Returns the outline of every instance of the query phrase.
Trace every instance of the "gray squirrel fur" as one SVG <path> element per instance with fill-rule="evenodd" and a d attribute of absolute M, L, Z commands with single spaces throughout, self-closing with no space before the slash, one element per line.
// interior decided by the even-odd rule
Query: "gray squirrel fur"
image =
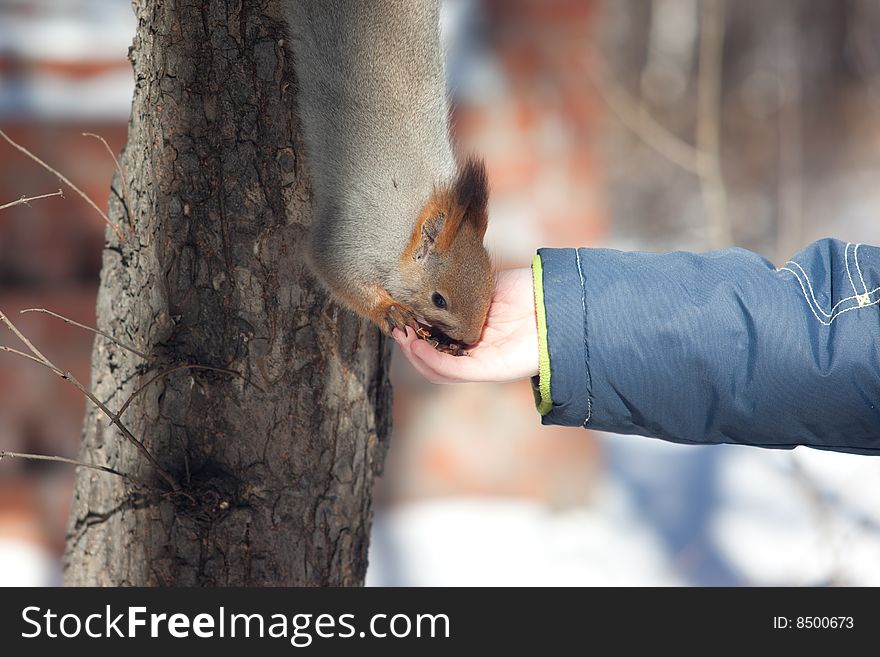
<path fill-rule="evenodd" d="M 467 230 L 468 241 L 478 240 L 480 254 L 468 245 L 462 258 L 475 260 L 476 276 L 466 271 L 471 263 L 445 262 L 441 257 L 420 259 L 430 248 L 423 246 L 413 260 L 432 270 L 460 268 L 458 272 L 446 271 L 447 286 L 474 288 L 442 292 L 453 297 L 448 313 L 443 314 L 426 302 L 429 283 L 417 269 L 399 265 L 426 205 L 438 189 L 455 189 L 474 212 L 485 214 L 486 194 L 483 164 L 472 160 L 465 165 L 471 180 L 465 180 L 453 152 L 449 132 L 449 114 L 439 30 L 439 1 L 399 0 L 283 0 L 298 80 L 298 99 L 314 193 L 313 221 L 306 256 L 311 268 L 339 301 L 375 320 L 371 291 L 377 286 L 401 304 L 403 314 L 389 320 L 384 330 L 417 320 L 441 328 L 450 338 L 467 343 L 478 341 L 491 294 L 491 284 L 484 279 L 491 266 L 481 242 L 486 218 L 476 239 Z M 449 212 L 443 211 L 433 234 L 425 221 L 421 239 L 434 240 Z"/>

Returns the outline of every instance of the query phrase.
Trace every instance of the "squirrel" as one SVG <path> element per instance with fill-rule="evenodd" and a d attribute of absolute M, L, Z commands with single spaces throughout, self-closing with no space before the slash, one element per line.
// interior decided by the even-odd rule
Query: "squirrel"
<path fill-rule="evenodd" d="M 483 243 L 488 221 L 488 184 L 484 163 L 473 156 L 457 162 L 450 140 L 449 116 L 439 30 L 439 0 L 284 0 L 298 84 L 298 101 L 313 189 L 313 216 L 306 251 L 308 266 L 338 302 L 378 325 L 385 333 L 409 325 L 439 349 L 456 354 L 479 341 L 493 292 L 494 280 L 491 261 Z"/>

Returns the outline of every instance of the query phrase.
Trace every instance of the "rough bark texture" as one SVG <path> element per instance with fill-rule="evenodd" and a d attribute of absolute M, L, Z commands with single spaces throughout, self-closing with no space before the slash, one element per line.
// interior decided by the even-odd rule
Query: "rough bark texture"
<path fill-rule="evenodd" d="M 97 308 L 99 327 L 150 355 L 148 363 L 99 337 L 93 350 L 91 387 L 113 410 L 156 373 L 186 362 L 236 370 L 251 380 L 204 370 L 179 370 L 149 386 L 123 415 L 123 421 L 179 483 L 182 492 L 174 493 L 100 412 L 88 411 L 81 457 L 149 479 L 151 487 L 136 487 L 115 476 L 79 469 L 65 561 L 68 585 L 359 585 L 364 578 L 370 524 L 372 481 L 383 461 L 390 414 L 390 390 L 386 374 L 388 347 L 375 328 L 334 307 L 304 270 L 297 249 L 309 218 L 310 194 L 296 115 L 296 88 L 291 59 L 283 43 L 285 30 L 276 1 L 206 0 L 134 0 L 139 25 L 131 54 L 137 83 L 123 163 L 129 183 L 134 227 L 121 245 L 109 231 Z M 120 225 L 127 221 L 118 195 L 113 195 L 111 211 Z"/>

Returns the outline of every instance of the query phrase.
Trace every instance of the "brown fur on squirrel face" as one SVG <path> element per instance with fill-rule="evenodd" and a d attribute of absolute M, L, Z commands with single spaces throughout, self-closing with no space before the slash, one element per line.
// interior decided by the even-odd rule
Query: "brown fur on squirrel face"
<path fill-rule="evenodd" d="M 470 157 L 461 167 L 455 180 L 445 187 L 436 189 L 420 214 L 410 241 L 401 258 L 401 269 L 412 308 L 421 321 L 429 325 L 433 335 L 438 332 L 467 346 L 478 342 L 486 319 L 494 283 L 491 261 L 482 243 L 488 223 L 488 187 L 484 163 Z"/>
<path fill-rule="evenodd" d="M 373 0 L 354 3 L 348 0 L 284 0 L 292 53 L 297 71 L 297 97 L 314 197 L 312 223 L 304 253 L 312 271 L 340 303 L 375 322 L 385 333 L 408 325 L 440 346 L 452 346 L 451 354 L 479 340 L 493 291 L 492 267 L 483 244 L 488 193 L 484 166 L 476 159 L 457 163 L 449 136 L 449 113 L 439 31 L 439 0 Z"/>

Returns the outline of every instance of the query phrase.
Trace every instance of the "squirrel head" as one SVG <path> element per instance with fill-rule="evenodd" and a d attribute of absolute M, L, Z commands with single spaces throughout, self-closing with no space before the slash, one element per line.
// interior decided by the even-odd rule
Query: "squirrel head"
<path fill-rule="evenodd" d="M 402 257 L 401 269 L 408 293 L 407 302 L 426 323 L 433 337 L 471 345 L 479 341 L 493 294 L 494 278 L 491 261 L 483 243 L 488 221 L 488 185 L 484 163 L 477 158 L 469 158 L 460 166 L 454 179 L 447 185 L 436 188 L 421 212 L 407 248 Z"/>

